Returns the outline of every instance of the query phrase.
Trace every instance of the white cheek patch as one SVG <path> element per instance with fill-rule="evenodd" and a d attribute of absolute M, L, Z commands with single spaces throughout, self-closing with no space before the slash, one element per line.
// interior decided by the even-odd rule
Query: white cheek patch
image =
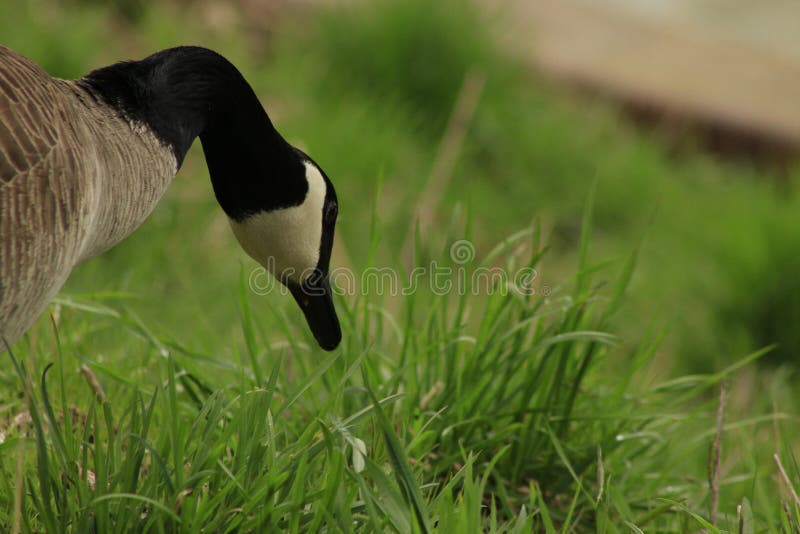
<path fill-rule="evenodd" d="M 245 252 L 280 279 L 288 278 L 296 282 L 302 282 L 316 267 L 319 260 L 319 251 L 322 235 L 322 220 L 323 206 L 326 193 L 326 184 L 319 171 L 313 164 L 306 162 L 306 177 L 309 188 L 306 196 L 302 204 L 295 206 L 252 215 L 240 222 L 230 220 L 231 228 Z"/>

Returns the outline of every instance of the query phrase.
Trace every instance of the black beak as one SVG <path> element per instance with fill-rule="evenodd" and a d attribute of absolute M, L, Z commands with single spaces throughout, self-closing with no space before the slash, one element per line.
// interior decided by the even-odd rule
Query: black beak
<path fill-rule="evenodd" d="M 327 351 L 333 351 L 341 341 L 341 330 L 340 325 L 333 302 L 330 284 L 327 276 L 312 276 L 300 285 L 292 283 L 286 284 L 304 314 L 310 329 L 321 348 Z"/>

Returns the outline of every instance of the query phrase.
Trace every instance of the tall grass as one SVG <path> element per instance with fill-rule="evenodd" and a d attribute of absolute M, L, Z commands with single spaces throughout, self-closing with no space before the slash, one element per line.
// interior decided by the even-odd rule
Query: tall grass
<path fill-rule="evenodd" d="M 19 423 L 6 426 L 0 466 L 3 481 L 1 523 L 7 531 L 262 531 L 266 529 L 369 531 L 576 531 L 592 525 L 609 532 L 626 523 L 644 528 L 695 528 L 708 522 L 700 498 L 705 482 L 681 483 L 680 473 L 663 462 L 672 447 L 705 448 L 703 436 L 691 435 L 707 421 L 702 393 L 730 376 L 740 365 L 711 376 L 690 377 L 655 386 L 638 383 L 659 342 L 659 332 L 645 338 L 624 369 L 608 369 L 607 353 L 619 350 L 610 331 L 632 273 L 636 254 L 615 269 L 589 262 L 590 214 L 587 210 L 577 273 L 544 294 L 519 294 L 520 288 L 496 286 L 441 295 L 424 283 L 403 299 L 366 293 L 338 300 L 344 326 L 343 347 L 331 355 L 321 355 L 310 337 L 284 322 L 287 345 L 277 344 L 249 309 L 262 298 L 253 296 L 243 275 L 239 298 L 243 343 L 238 364 L 151 335 L 144 323 L 101 306 L 81 306 L 76 331 L 100 314 L 116 324 L 119 345 L 135 334 L 147 341 L 141 358 L 152 374 L 139 384 L 114 370 L 119 364 L 81 355 L 81 340 L 61 329 L 56 337 L 45 331 L 10 353 L 20 397 L 8 406 Z M 432 258 L 458 275 L 486 264 L 508 270 L 537 267 L 543 255 L 540 232 L 536 227 L 510 237 L 480 259 L 465 263 L 446 247 Z M 756 518 L 774 532 L 781 527 L 762 507 Z M 723 517 L 731 518 L 735 509 L 722 492 Z M 754 493 L 748 501 L 765 508 L 770 498 Z"/>

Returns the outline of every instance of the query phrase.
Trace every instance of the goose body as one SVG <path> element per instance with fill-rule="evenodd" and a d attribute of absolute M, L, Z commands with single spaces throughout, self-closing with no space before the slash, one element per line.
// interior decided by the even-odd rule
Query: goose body
<path fill-rule="evenodd" d="M 181 47 L 163 51 L 139 61 L 123 62 L 95 71 L 76 81 L 52 78 L 33 62 L 0 45 L 0 336 L 9 344 L 20 337 L 56 295 L 76 265 L 107 250 L 126 237 L 145 220 L 172 181 L 194 139 L 200 136 L 216 196 L 244 250 L 268 269 L 292 291 L 321 347 L 333 349 L 341 337 L 327 279 L 337 208 L 335 190 L 323 171 L 307 156 L 287 143 L 276 131 L 249 85 L 234 66 L 213 51 L 197 47 Z"/>

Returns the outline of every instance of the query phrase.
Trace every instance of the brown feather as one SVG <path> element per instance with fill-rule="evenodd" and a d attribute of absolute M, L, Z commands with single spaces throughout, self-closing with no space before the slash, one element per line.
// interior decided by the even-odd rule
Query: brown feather
<path fill-rule="evenodd" d="M 13 51 L 0 45 L 0 336 L 12 343 L 31 325 L 61 288 L 75 265 L 108 249 L 128 235 L 141 224 L 155 206 L 176 173 L 176 160 L 171 150 L 160 143 L 144 125 L 132 123 L 91 95 L 79 83 L 52 78 L 35 64 Z"/>

